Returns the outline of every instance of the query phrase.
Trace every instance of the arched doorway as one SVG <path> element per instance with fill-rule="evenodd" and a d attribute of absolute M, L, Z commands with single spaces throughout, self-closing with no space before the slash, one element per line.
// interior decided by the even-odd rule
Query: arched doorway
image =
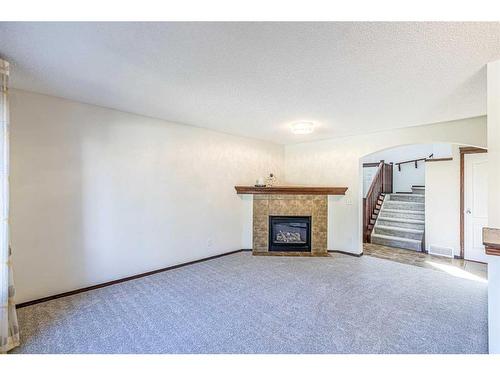
<path fill-rule="evenodd" d="M 368 154 L 360 158 L 360 185 L 362 213 L 362 237 L 364 253 L 398 261 L 433 268 L 438 264 L 451 265 L 463 271 L 468 267 L 471 274 L 486 279 L 486 267 L 474 264 L 480 259 L 471 257 L 463 259 L 464 224 L 463 215 L 464 187 L 463 178 L 464 150 L 473 150 L 462 145 L 447 143 L 428 143 L 396 146 Z M 479 188 L 474 197 L 485 197 L 487 193 Z M 469 229 L 466 225 L 465 231 L 466 237 Z"/>

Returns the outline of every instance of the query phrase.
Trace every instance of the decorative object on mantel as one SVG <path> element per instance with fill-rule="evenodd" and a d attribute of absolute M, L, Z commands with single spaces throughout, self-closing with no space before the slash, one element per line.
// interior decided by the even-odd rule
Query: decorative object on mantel
<path fill-rule="evenodd" d="M 303 195 L 345 195 L 348 188 L 346 187 L 327 187 L 305 186 L 274 186 L 270 187 L 242 186 L 235 186 L 236 194 L 265 194 L 274 195 L 278 194 Z"/>
<path fill-rule="evenodd" d="M 270 173 L 268 177 L 266 179 L 266 186 L 271 187 L 275 185 L 276 181 L 276 176 L 272 173 Z"/>
<path fill-rule="evenodd" d="M 487 255 L 493 255 L 500 256 L 500 228 L 493 228 L 483 227 L 483 243 L 485 246 L 485 251 Z"/>
<path fill-rule="evenodd" d="M 256 181 L 255 187 L 264 187 L 267 185 L 264 183 L 264 179 L 263 177 L 259 177 Z"/>

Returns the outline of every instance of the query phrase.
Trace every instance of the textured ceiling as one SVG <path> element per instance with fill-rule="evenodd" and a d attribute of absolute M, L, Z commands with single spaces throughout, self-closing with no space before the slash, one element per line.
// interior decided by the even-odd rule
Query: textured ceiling
<path fill-rule="evenodd" d="M 0 55 L 12 62 L 10 86 L 182 123 L 282 143 L 291 143 L 476 116 L 486 114 L 486 62 L 500 58 L 500 23 L 359 23 L 0 23 Z M 288 124 L 300 120 L 316 121 L 319 125 L 314 134 L 299 136 L 290 133 Z"/>

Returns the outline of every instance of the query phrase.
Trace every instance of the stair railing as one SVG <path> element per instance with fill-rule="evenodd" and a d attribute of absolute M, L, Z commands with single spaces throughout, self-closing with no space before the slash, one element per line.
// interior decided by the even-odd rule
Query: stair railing
<path fill-rule="evenodd" d="M 364 242 L 369 242 L 372 227 L 371 222 L 373 215 L 377 216 L 377 204 L 382 193 L 392 193 L 393 177 L 393 165 L 384 163 L 384 161 L 380 161 L 378 168 L 365 198 L 363 198 L 363 236 Z"/>
<path fill-rule="evenodd" d="M 433 159 L 434 155 L 432 154 L 429 155 L 429 156 L 425 158 L 421 158 L 404 161 L 396 163 L 394 164 L 398 167 L 398 171 L 401 171 L 401 165 L 404 164 L 410 163 L 414 163 L 416 169 L 417 167 L 418 169 L 418 162 L 421 161 L 425 161 L 431 159 Z"/>

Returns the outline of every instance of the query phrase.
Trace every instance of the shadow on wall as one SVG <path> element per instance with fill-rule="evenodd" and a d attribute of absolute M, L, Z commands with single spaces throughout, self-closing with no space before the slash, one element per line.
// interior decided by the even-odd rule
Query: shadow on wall
<path fill-rule="evenodd" d="M 233 186 L 254 181 L 255 177 L 271 171 L 283 177 L 283 146 L 234 136 L 39 94 L 11 90 L 11 220 L 14 269 L 18 303 L 48 296 L 215 255 L 242 248 L 243 204 Z"/>
<path fill-rule="evenodd" d="M 88 265 L 84 234 L 81 229 L 85 224 L 83 181 L 84 159 L 83 145 L 79 140 L 85 130 L 68 124 L 68 119 L 77 118 L 85 114 L 76 107 L 65 111 L 42 111 L 43 103 L 35 104 L 19 96 L 17 90 L 12 90 L 10 100 L 11 114 L 10 149 L 11 171 L 10 179 L 11 221 L 11 238 L 13 250 L 14 275 L 17 294 L 16 303 L 45 296 L 39 294 L 38 290 L 54 290 L 54 284 L 69 278 L 72 285 L 78 285 L 80 280 L 85 279 Z M 71 269 L 71 273 L 61 272 L 62 268 Z M 63 171 L 70 172 L 63 178 Z M 44 100 L 48 100 L 47 96 L 39 96 Z M 50 128 L 43 125 L 51 123 Z"/>

